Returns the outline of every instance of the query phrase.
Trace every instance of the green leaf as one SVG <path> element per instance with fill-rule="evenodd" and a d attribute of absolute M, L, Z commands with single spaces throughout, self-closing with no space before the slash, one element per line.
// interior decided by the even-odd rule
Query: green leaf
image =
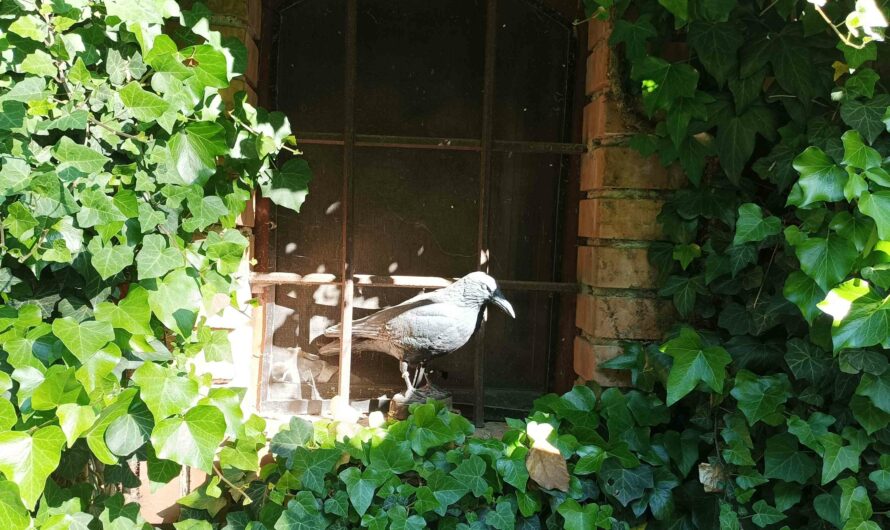
<path fill-rule="evenodd" d="M 314 428 L 312 424 L 306 420 L 296 417 L 291 417 L 288 428 L 280 430 L 271 440 L 270 451 L 275 455 L 286 460 L 288 468 L 292 467 L 293 461 L 293 454 L 297 448 L 306 446 L 313 440 Z"/>
<path fill-rule="evenodd" d="M 199 405 L 191 409 L 183 415 L 162 420 L 156 424 L 152 432 L 151 441 L 156 450 L 158 457 L 189 466 L 196 467 L 211 474 L 214 455 L 225 434 L 225 419 L 222 413 L 212 406 Z"/>
<path fill-rule="evenodd" d="M 884 298 L 877 292 L 871 289 L 869 283 L 862 280 L 852 279 L 831 290 L 818 308 L 835 318 L 831 333 L 835 352 L 848 348 L 863 348 L 880 344 L 887 344 L 890 336 L 890 297 Z"/>
<path fill-rule="evenodd" d="M 848 99 L 841 104 L 840 113 L 842 119 L 846 124 L 855 129 L 871 144 L 877 139 L 878 135 L 885 130 L 885 118 L 887 110 L 890 105 L 890 95 L 882 94 L 870 100 L 863 101 L 855 99 Z"/>
<path fill-rule="evenodd" d="M 791 388 L 786 375 L 782 373 L 769 376 L 759 376 L 747 370 L 740 370 L 736 375 L 735 384 L 730 393 L 738 402 L 738 407 L 748 420 L 749 424 L 753 425 L 759 421 L 772 425 L 777 425 L 784 421 L 783 406 L 791 394 Z"/>
<path fill-rule="evenodd" d="M 154 423 L 150 412 L 142 402 L 135 401 L 124 415 L 119 416 L 109 424 L 105 434 L 105 441 L 108 448 L 113 454 L 123 457 L 130 455 L 142 447 L 148 440 Z"/>
<path fill-rule="evenodd" d="M 844 149 L 844 154 L 843 163 L 854 168 L 863 170 L 880 167 L 882 159 L 880 154 L 874 149 L 864 144 L 859 133 L 851 130 L 844 133 L 841 138 Z"/>
<path fill-rule="evenodd" d="M 431 404 L 424 404 L 413 409 L 413 425 L 409 426 L 408 436 L 411 446 L 415 453 L 422 456 L 431 448 L 447 443 L 452 440 L 453 434 L 446 424 L 438 417 L 435 405 Z"/>
<path fill-rule="evenodd" d="M 604 464 L 599 474 L 604 492 L 620 501 L 622 506 L 627 506 L 631 501 L 641 498 L 644 494 L 645 490 L 654 487 L 654 480 L 651 466 L 643 464 L 627 470 L 616 458 L 610 458 Z"/>
<path fill-rule="evenodd" d="M 844 431 L 843 437 L 834 433 L 823 434 L 818 439 L 824 448 L 821 484 L 824 485 L 835 479 L 843 471 L 847 469 L 857 473 L 859 469 L 859 457 L 868 444 L 868 439 L 860 432 L 848 427 Z M 844 439 L 849 440 L 849 444 L 844 445 Z"/>
<path fill-rule="evenodd" d="M 775 508 L 771 506 L 761 499 L 753 504 L 754 513 L 752 520 L 757 526 L 762 528 L 771 525 L 775 524 L 787 518 L 787 516 Z"/>
<path fill-rule="evenodd" d="M 31 407 L 35 410 L 51 410 L 64 403 L 76 403 L 83 392 L 83 388 L 75 376 L 75 369 L 66 367 L 62 365 L 52 365 L 44 375 L 44 379 L 33 391 L 31 398 Z"/>
<path fill-rule="evenodd" d="M 794 245 L 796 254 L 800 262 L 801 269 L 818 284 L 821 289 L 827 291 L 845 279 L 852 269 L 855 262 L 859 256 L 853 243 L 849 240 L 838 235 L 829 234 L 824 238 L 809 238 Z"/>
<path fill-rule="evenodd" d="M 514 449 L 509 457 L 499 458 L 496 462 L 496 469 L 505 482 L 522 492 L 526 491 L 526 486 L 529 478 L 529 474 L 526 465 L 526 457 L 529 450 L 521 446 Z"/>
<path fill-rule="evenodd" d="M 874 219 L 877 229 L 879 237 L 884 240 L 890 239 L 890 205 L 890 191 L 879 191 L 874 193 L 863 192 L 860 197 L 858 202 L 859 210 L 864 214 Z"/>
<path fill-rule="evenodd" d="M 624 43 L 627 57 L 635 62 L 645 56 L 647 41 L 657 35 L 657 31 L 651 23 L 651 16 L 647 15 L 642 15 L 637 20 L 633 21 L 625 19 L 616 20 L 611 33 L 609 42 L 612 47 L 616 46 Z"/>
<path fill-rule="evenodd" d="M 488 490 L 489 486 L 487 482 L 483 477 L 485 473 L 486 467 L 485 461 L 478 456 L 474 455 L 459 464 L 450 474 L 463 484 L 467 486 L 474 496 L 479 497 L 483 495 Z"/>
<path fill-rule="evenodd" d="M 53 77 L 59 72 L 53 61 L 52 57 L 47 53 L 41 50 L 35 50 L 34 52 L 27 54 L 20 64 L 20 68 L 22 72 L 28 73 L 44 77 Z"/>
<path fill-rule="evenodd" d="M 122 416 L 126 415 L 130 406 L 137 394 L 137 388 L 129 388 L 118 395 L 115 400 L 104 408 L 101 412 L 96 422 L 87 434 L 87 442 L 94 455 L 102 462 L 108 465 L 114 465 L 118 464 L 119 460 L 118 456 L 111 452 L 105 441 L 105 435 L 108 428 L 115 420 Z"/>
<path fill-rule="evenodd" d="M 260 185 L 263 197 L 268 198 L 274 203 L 294 211 L 298 213 L 308 194 L 308 184 L 313 176 L 307 161 L 301 158 L 290 158 L 279 171 L 274 172 L 270 181 Z"/>
<path fill-rule="evenodd" d="M 468 485 L 438 470 L 434 470 L 430 475 L 426 477 L 426 481 L 440 507 L 434 511 L 440 515 L 444 515 L 450 506 L 458 502 L 469 490 Z M 520 491 L 517 495 L 521 495 Z"/>
<path fill-rule="evenodd" d="M 106 322 L 90 321 L 78 322 L 69 317 L 54 319 L 52 326 L 53 334 L 60 339 L 63 343 L 82 363 L 114 339 L 114 332 L 112 326 Z"/>
<path fill-rule="evenodd" d="M 183 265 L 184 261 L 182 253 L 178 250 L 168 246 L 166 238 L 159 234 L 148 234 L 143 240 L 142 248 L 136 258 L 138 276 L 139 280 L 162 277 L 168 272 Z"/>
<path fill-rule="evenodd" d="M 91 257 L 91 263 L 103 280 L 107 279 L 117 274 L 133 263 L 134 253 L 133 247 L 122 245 L 107 245 L 94 252 Z"/>
<path fill-rule="evenodd" d="M 867 373 L 863 374 L 856 390 L 856 394 L 861 396 L 868 397 L 877 408 L 890 415 L 890 371 L 886 371 L 880 375 L 874 375 Z"/>
<path fill-rule="evenodd" d="M 101 228 L 105 225 L 112 225 L 126 221 L 127 217 L 121 212 L 112 199 L 101 190 L 88 189 L 81 192 L 78 197 L 82 207 L 77 214 L 77 221 L 80 228 L 87 228 L 97 226 Z"/>
<path fill-rule="evenodd" d="M 216 171 L 216 156 L 227 154 L 227 148 L 223 126 L 215 123 L 201 122 L 191 124 L 171 137 L 167 144 L 169 152 L 169 164 L 179 178 L 181 184 L 189 185 L 194 184 L 203 185 Z"/>
<path fill-rule="evenodd" d="M 215 196 L 207 196 L 197 200 L 189 198 L 188 204 L 191 217 L 185 220 L 182 225 L 184 229 L 190 232 L 197 232 L 205 230 L 209 226 L 217 222 L 219 218 L 230 213 L 222 199 Z"/>
<path fill-rule="evenodd" d="M 276 522 L 273 530 L 322 530 L 328 527 L 328 523 L 323 516 L 319 508 L 318 503 L 311 493 L 305 491 L 301 491 L 288 503 L 286 511 L 282 512 L 280 517 Z"/>
<path fill-rule="evenodd" d="M 82 145 L 76 143 L 67 136 L 63 136 L 56 145 L 53 150 L 53 155 L 60 162 L 59 171 L 64 171 L 65 168 L 71 167 L 82 173 L 89 174 L 96 173 L 102 171 L 106 163 L 110 161 L 108 157 L 100 153 L 89 147 Z"/>
<path fill-rule="evenodd" d="M 801 175 L 798 184 L 801 192 L 801 198 L 792 200 L 789 195 L 788 204 L 803 208 L 817 202 L 825 201 L 830 202 L 841 201 L 844 197 L 844 188 L 848 177 L 846 172 L 833 161 L 830 157 L 817 147 L 808 147 L 805 151 L 796 157 L 793 162 L 793 167 Z"/>
<path fill-rule="evenodd" d="M 736 226 L 736 230 L 732 245 L 738 245 L 749 242 L 757 242 L 761 241 L 767 237 L 778 234 L 781 230 L 781 220 L 776 217 L 771 216 L 764 219 L 761 208 L 757 205 L 752 203 L 747 203 L 739 206 L 739 217 Z"/>
<path fill-rule="evenodd" d="M 13 530 L 26 530 L 31 527 L 31 519 L 30 515 L 22 502 L 19 490 L 15 483 L 7 480 L 0 481 L 0 524 L 4 529 Z"/>
<path fill-rule="evenodd" d="M 0 194 L 7 196 L 12 195 L 27 188 L 31 178 L 31 167 L 26 161 L 19 158 L 2 157 L 3 165 L 0 169 Z"/>
<path fill-rule="evenodd" d="M 509 502 L 502 501 L 497 503 L 494 509 L 490 509 L 485 515 L 484 520 L 487 525 L 498 530 L 514 530 L 516 521 L 514 510 L 512 506 Z"/>
<path fill-rule="evenodd" d="M 764 456 L 764 477 L 769 478 L 806 484 L 809 478 L 816 474 L 819 470 L 817 462 L 811 457 L 801 450 L 795 437 L 789 434 L 779 434 L 767 439 Z"/>
<path fill-rule="evenodd" d="M 125 297 L 116 304 L 107 301 L 101 302 L 97 305 L 94 315 L 97 321 L 110 323 L 114 328 L 123 329 L 133 334 L 144 335 L 149 335 L 153 333 L 150 326 L 151 312 L 148 301 L 149 292 L 139 285 L 132 285 Z"/>
<path fill-rule="evenodd" d="M 59 424 L 65 436 L 69 449 L 78 438 L 92 427 L 96 420 L 96 416 L 95 412 L 91 406 L 83 406 L 72 403 L 67 403 L 59 406 L 56 412 L 59 419 Z"/>
<path fill-rule="evenodd" d="M 662 351 L 673 358 L 674 362 L 668 377 L 667 386 L 668 391 L 667 405 L 671 406 L 693 390 L 700 382 L 704 382 L 709 388 L 718 393 L 722 392 L 726 373 L 725 368 L 732 360 L 729 354 L 722 348 L 714 346 L 704 346 L 699 336 L 690 328 L 682 328 L 680 336 L 662 345 Z"/>
<path fill-rule="evenodd" d="M 591 530 L 597 528 L 611 528 L 610 518 L 612 511 L 611 507 L 607 505 L 601 506 L 594 503 L 586 503 L 583 506 L 573 499 L 568 497 L 556 510 L 563 517 L 564 521 L 563 529 L 568 530 Z"/>
<path fill-rule="evenodd" d="M 824 379 L 828 372 L 828 368 L 831 364 L 831 359 L 827 352 L 809 342 L 799 338 L 794 338 L 787 342 L 787 350 L 785 356 L 786 363 L 796 379 L 803 379 L 808 380 L 813 383 L 818 383 Z"/>
<path fill-rule="evenodd" d="M 692 22 L 689 26 L 688 41 L 706 70 L 712 75 L 719 85 L 725 83 L 731 72 L 735 71 L 738 65 L 737 52 L 744 42 L 744 37 L 738 26 L 733 23 L 721 23 L 711 24 L 700 22 Z"/>
<path fill-rule="evenodd" d="M 633 64 L 631 77 L 636 80 L 651 82 L 651 90 L 644 91 L 644 102 L 650 115 L 656 110 L 669 109 L 672 103 L 680 97 L 693 97 L 698 83 L 699 73 L 688 64 L 678 63 L 671 63 L 659 58 L 648 56 L 640 62 Z"/>
<path fill-rule="evenodd" d="M 201 303 L 201 295 L 197 280 L 188 273 L 186 269 L 175 269 L 166 275 L 162 281 L 154 282 L 154 288 L 147 284 L 142 283 L 149 291 L 149 304 L 153 313 L 164 325 L 185 337 L 191 336 Z"/>
<path fill-rule="evenodd" d="M 119 91 L 120 98 L 124 105 L 132 114 L 136 120 L 143 122 L 150 122 L 156 120 L 169 109 L 169 104 L 162 98 L 141 88 L 138 82 L 133 81 Z"/>
<path fill-rule="evenodd" d="M 375 446 L 372 446 L 369 453 L 370 459 L 370 468 L 385 474 L 399 474 L 413 469 L 415 462 L 410 442 L 406 441 L 396 442 L 390 439 L 385 439 Z"/>
<path fill-rule="evenodd" d="M 363 473 L 357 467 L 349 467 L 339 474 L 339 478 L 346 486 L 350 501 L 353 507 L 360 516 L 365 514 L 373 499 L 374 493 L 378 484 L 376 480 L 371 478 L 371 471 L 366 469 Z"/>
<path fill-rule="evenodd" d="M 198 383 L 187 376 L 180 376 L 177 370 L 159 365 L 151 362 L 146 362 L 133 373 L 132 379 L 139 387 L 141 397 L 157 422 L 191 407 L 198 399 L 199 387 Z"/>
<path fill-rule="evenodd" d="M 0 104 L 0 130 L 12 130 L 23 126 L 26 113 L 25 107 L 21 102 L 9 101 L 3 101 Z"/>
<path fill-rule="evenodd" d="M 59 465 L 62 449 L 65 443 L 65 436 L 58 426 L 48 426 L 36 430 L 33 435 L 23 432 L 9 431 L 0 434 L 0 470 L 7 479 L 15 483 L 18 487 L 22 501 L 28 510 L 33 510 L 42 494 L 48 477 Z"/>
<path fill-rule="evenodd" d="M 325 476 L 332 471 L 342 455 L 342 451 L 335 449 L 309 449 L 305 447 L 297 447 L 288 460 L 290 463 L 289 468 L 294 476 L 299 480 L 302 487 L 321 495 L 325 494 Z"/>
<path fill-rule="evenodd" d="M 806 320 L 811 324 L 816 317 L 821 314 L 817 306 L 825 297 L 825 291 L 812 279 L 804 273 L 800 271 L 793 271 L 787 278 L 783 290 L 783 296 L 798 307 Z"/>

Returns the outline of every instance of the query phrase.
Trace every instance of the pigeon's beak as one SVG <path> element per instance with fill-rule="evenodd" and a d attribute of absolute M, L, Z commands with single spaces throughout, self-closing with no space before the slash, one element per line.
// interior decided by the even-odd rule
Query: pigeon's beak
<path fill-rule="evenodd" d="M 492 295 L 490 299 L 491 302 L 507 314 L 513 318 L 515 318 L 515 313 L 513 308 L 509 301 L 504 297 L 504 295 L 500 289 L 496 289 Z"/>

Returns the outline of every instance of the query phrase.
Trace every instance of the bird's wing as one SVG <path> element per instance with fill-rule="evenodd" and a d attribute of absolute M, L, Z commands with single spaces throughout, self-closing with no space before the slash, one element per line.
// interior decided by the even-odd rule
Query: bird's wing
<path fill-rule="evenodd" d="M 475 330 L 479 311 L 449 303 L 432 303 L 427 305 L 419 306 L 394 318 L 387 323 L 387 333 L 392 341 L 407 352 L 434 356 L 452 352 L 467 342 Z"/>
<path fill-rule="evenodd" d="M 354 320 L 352 332 L 354 337 L 367 338 L 381 338 L 386 332 L 386 324 L 392 321 L 407 312 L 412 312 L 421 307 L 436 303 L 429 298 L 432 293 L 423 293 L 397 305 L 384 309 L 360 319 Z M 337 324 L 326 329 L 324 335 L 328 337 L 339 337 L 341 329 L 341 324 Z"/>

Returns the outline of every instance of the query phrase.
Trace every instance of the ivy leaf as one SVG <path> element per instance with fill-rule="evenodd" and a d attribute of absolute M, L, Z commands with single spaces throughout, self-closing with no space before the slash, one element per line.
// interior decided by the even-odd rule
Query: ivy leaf
<path fill-rule="evenodd" d="M 109 424 L 105 434 L 105 441 L 109 450 L 116 455 L 123 457 L 130 455 L 142 447 L 148 440 L 154 423 L 150 412 L 142 402 L 135 401 L 124 415 L 119 416 Z"/>
<path fill-rule="evenodd" d="M 863 192 L 860 196 L 858 203 L 859 209 L 862 213 L 874 219 L 877 229 L 879 237 L 883 240 L 890 239 L 890 205 L 890 191 L 878 191 L 873 193 Z"/>
<path fill-rule="evenodd" d="M 870 288 L 867 281 L 852 279 L 831 290 L 818 308 L 834 317 L 834 324 L 832 328 L 832 338 L 835 351 L 851 348 L 862 348 L 887 343 L 890 336 L 890 297 L 886 298 Z"/>
<path fill-rule="evenodd" d="M 2 480 L 0 483 L 0 526 L 6 529 L 13 530 L 26 530 L 31 527 L 31 519 L 30 515 L 22 502 L 19 490 L 15 483 L 7 480 Z"/>
<path fill-rule="evenodd" d="M 114 332 L 112 326 L 106 322 L 90 321 L 78 322 L 69 317 L 54 319 L 52 326 L 53 334 L 60 339 L 63 343 L 82 363 L 114 339 Z"/>
<path fill-rule="evenodd" d="M 626 469 L 617 459 L 611 458 L 604 463 L 599 475 L 605 492 L 619 501 L 622 506 L 627 506 L 631 501 L 641 498 L 644 494 L 645 490 L 654 487 L 652 468 L 648 465 L 642 464 L 634 468 Z"/>
<path fill-rule="evenodd" d="M 767 439 L 764 457 L 764 474 L 766 478 L 776 479 L 803 484 L 807 483 L 808 479 L 817 473 L 819 469 L 815 460 L 800 449 L 796 438 L 789 434 L 779 434 Z"/>
<path fill-rule="evenodd" d="M 371 471 L 366 469 L 363 473 L 357 467 L 350 467 L 339 473 L 339 478 L 346 486 L 350 501 L 353 507 L 360 516 L 365 514 L 373 499 L 374 493 L 378 484 L 376 480 L 371 478 Z"/>
<path fill-rule="evenodd" d="M 877 408 L 890 415 L 890 371 L 886 371 L 879 376 L 866 373 L 863 374 L 855 393 L 861 396 L 868 397 Z"/>
<path fill-rule="evenodd" d="M 127 267 L 132 264 L 134 257 L 134 248 L 126 245 L 107 245 L 93 252 L 91 259 L 91 263 L 103 280 L 107 279 L 117 274 Z M 91 243 L 99 240 L 93 239 Z"/>
<path fill-rule="evenodd" d="M 484 520 L 487 525 L 498 530 L 514 530 L 516 521 L 514 510 L 510 502 L 502 501 L 497 503 L 494 509 L 490 509 L 485 515 Z"/>
<path fill-rule="evenodd" d="M 738 245 L 749 242 L 757 242 L 761 241 L 767 237 L 778 234 L 781 229 L 781 221 L 777 217 L 771 216 L 764 219 L 760 206 L 752 203 L 747 203 L 739 206 L 739 217 L 736 226 L 736 230 L 732 245 Z"/>
<path fill-rule="evenodd" d="M 761 528 L 775 524 L 787 518 L 787 516 L 772 506 L 771 506 L 762 500 L 758 500 L 753 506 L 754 513 L 752 520 L 757 526 Z"/>
<path fill-rule="evenodd" d="M 633 63 L 640 59 L 645 55 L 647 41 L 657 35 L 657 31 L 651 23 L 651 16 L 647 15 L 641 15 L 637 20 L 631 21 L 624 19 L 616 20 L 610 36 L 609 44 L 613 47 L 624 43 L 627 56 Z"/>
<path fill-rule="evenodd" d="M 844 190 L 848 177 L 847 173 L 841 168 L 823 151 L 817 147 L 808 147 L 805 151 L 796 157 L 793 162 L 793 168 L 801 174 L 798 183 L 802 195 L 798 198 L 789 197 L 787 204 L 803 208 L 817 202 L 825 201 L 830 202 L 841 201 L 844 197 Z"/>
<path fill-rule="evenodd" d="M 73 403 L 65 403 L 58 407 L 56 413 L 59 419 L 59 424 L 65 436 L 69 449 L 78 438 L 92 427 L 96 420 L 96 416 L 95 412 L 91 406 L 84 406 Z"/>
<path fill-rule="evenodd" d="M 824 449 L 821 484 L 825 485 L 833 480 L 843 471 L 847 469 L 858 473 L 860 455 L 868 445 L 868 439 L 863 433 L 849 427 L 844 430 L 843 436 L 833 433 L 822 434 L 818 439 Z M 844 444 L 845 439 L 850 443 Z"/>
<path fill-rule="evenodd" d="M 793 271 L 787 278 L 783 290 L 783 294 L 785 298 L 797 306 L 808 323 L 812 324 L 815 318 L 822 313 L 818 309 L 817 304 L 825 298 L 825 291 L 811 278 L 801 271 Z"/>
<path fill-rule="evenodd" d="M 785 34 L 780 38 L 774 39 L 769 54 L 770 59 L 778 84 L 788 93 L 798 95 L 804 102 L 809 102 L 814 91 L 814 80 L 817 76 L 814 72 L 810 49 L 802 39 L 792 34 Z"/>
<path fill-rule="evenodd" d="M 882 94 L 870 100 L 863 101 L 855 99 L 848 99 L 841 104 L 840 112 L 841 118 L 846 124 L 855 129 L 871 144 L 876 140 L 879 134 L 885 130 L 885 118 L 887 110 L 890 105 L 890 95 Z"/>
<path fill-rule="evenodd" d="M 165 419 L 157 423 L 152 431 L 151 440 L 159 458 L 170 460 L 177 463 L 198 468 L 211 474 L 214 455 L 225 434 L 225 419 L 222 413 L 213 406 L 198 405 L 183 415 Z"/>
<path fill-rule="evenodd" d="M 776 375 L 766 376 L 759 376 L 747 370 L 740 370 L 736 376 L 734 386 L 730 393 L 738 401 L 738 407 L 744 414 L 751 426 L 760 421 L 772 425 L 777 425 L 784 421 L 783 406 L 790 395 L 791 387 L 786 375 L 781 373 Z"/>
<path fill-rule="evenodd" d="M 282 512 L 280 517 L 274 526 L 274 530 L 313 530 L 317 529 L 321 530 L 328 527 L 328 523 L 323 516 L 318 506 L 318 503 L 311 493 L 304 491 L 300 491 L 293 500 L 289 501 L 286 510 Z"/>
<path fill-rule="evenodd" d="M 556 510 L 564 519 L 563 529 L 568 530 L 591 530 L 597 528 L 611 528 L 610 518 L 612 513 L 611 507 L 607 505 L 601 506 L 594 503 L 586 503 L 583 506 L 575 500 L 571 498 L 567 498 Z"/>
<path fill-rule="evenodd" d="M 890 425 L 890 414 L 886 413 L 873 405 L 869 399 L 859 395 L 855 395 L 850 398 L 849 405 L 854 418 L 865 430 L 868 435 L 871 435 Z"/>
<path fill-rule="evenodd" d="M 293 463 L 293 454 L 297 448 L 307 446 L 313 439 L 314 428 L 310 422 L 301 418 L 295 417 L 291 417 L 288 428 L 280 430 L 271 440 L 270 450 L 274 455 L 286 459 L 289 469 Z"/>
<path fill-rule="evenodd" d="M 693 97 L 698 83 L 699 73 L 688 64 L 676 63 L 671 63 L 659 58 L 648 56 L 642 61 L 634 64 L 632 70 L 632 78 L 642 81 L 649 81 L 653 83 L 652 90 L 644 93 L 644 101 L 650 116 L 655 110 L 668 109 L 675 100 L 681 97 Z"/>
<path fill-rule="evenodd" d="M 133 334 L 142 335 L 149 335 L 153 333 L 150 326 L 151 312 L 148 301 L 148 291 L 139 285 L 132 285 L 126 296 L 116 304 L 107 301 L 101 302 L 97 305 L 94 314 L 97 321 L 109 323 L 115 328 L 123 329 Z"/>
<path fill-rule="evenodd" d="M 444 516 L 449 507 L 459 501 L 469 490 L 468 486 L 460 481 L 438 470 L 434 470 L 430 475 L 426 477 L 426 481 L 438 503 L 439 507 L 436 511 L 437 514 Z"/>
<path fill-rule="evenodd" d="M 169 109 L 169 104 L 163 98 L 145 90 L 140 86 L 138 82 L 134 81 L 128 84 L 119 91 L 120 98 L 124 105 L 132 114 L 136 120 L 143 122 L 151 122 L 158 119 L 161 116 Z"/>
<path fill-rule="evenodd" d="M 452 438 L 452 432 L 437 414 L 434 404 L 425 404 L 415 408 L 413 412 L 413 424 L 409 429 L 408 437 L 411 443 L 411 447 L 418 455 L 423 456 L 429 449 L 449 442 Z"/>
<path fill-rule="evenodd" d="M 528 453 L 528 449 L 520 446 L 515 448 L 509 457 L 499 458 L 496 462 L 495 466 L 499 474 L 506 482 L 521 492 L 525 492 L 529 476 L 528 470 L 526 466 L 526 457 Z"/>
<path fill-rule="evenodd" d="M 667 405 L 671 406 L 694 389 L 700 382 L 704 382 L 709 388 L 718 393 L 722 392 L 726 373 L 725 368 L 732 360 L 731 356 L 722 348 L 714 346 L 704 346 L 699 336 L 691 328 L 685 327 L 680 331 L 680 336 L 666 343 L 661 350 L 674 359 L 667 383 L 668 394 L 667 399 Z"/>
<path fill-rule="evenodd" d="M 189 197 L 188 204 L 191 217 L 185 220 L 182 225 L 184 229 L 190 232 L 197 232 L 205 230 L 207 227 L 215 223 L 223 216 L 227 215 L 229 211 L 222 199 L 216 196 L 207 196 L 196 200 Z"/>
<path fill-rule="evenodd" d="M 301 158 L 290 158 L 279 171 L 274 172 L 270 181 L 260 185 L 263 197 L 268 198 L 277 205 L 299 212 L 302 205 L 308 195 L 308 184 L 313 176 L 307 161 Z"/>
<path fill-rule="evenodd" d="M 187 409 L 196 402 L 199 396 L 199 384 L 188 376 L 181 376 L 175 369 L 162 366 L 152 362 L 146 362 L 133 373 L 132 379 L 139 387 L 141 397 L 150 410 L 156 422 Z"/>
<path fill-rule="evenodd" d="M 450 474 L 463 484 L 467 486 L 474 496 L 479 497 L 485 494 L 489 487 L 488 483 L 483 477 L 486 469 L 486 465 L 484 460 L 478 456 L 474 455 L 460 463 Z"/>
<path fill-rule="evenodd" d="M 794 245 L 796 254 L 800 262 L 801 269 L 818 284 L 821 289 L 827 291 L 847 277 L 859 255 L 853 243 L 849 240 L 838 235 L 828 234 L 826 238 L 809 238 Z"/>
<path fill-rule="evenodd" d="M 854 168 L 864 170 L 880 167 L 882 160 L 881 155 L 874 149 L 864 144 L 860 135 L 857 131 L 850 130 L 844 133 L 841 138 L 844 149 L 844 154 L 843 163 Z"/>
<path fill-rule="evenodd" d="M 216 171 L 216 156 L 227 154 L 227 148 L 223 126 L 216 123 L 201 122 L 192 124 L 172 136 L 167 144 L 171 166 L 179 177 L 182 184 L 189 185 L 194 184 L 203 185 Z"/>
<path fill-rule="evenodd" d="M 149 291 L 149 304 L 154 315 L 168 328 L 174 330 L 184 337 L 190 337 L 194 328 L 202 299 L 197 280 L 188 273 L 186 269 L 178 268 L 167 274 L 162 281 L 155 281 L 153 290 L 148 284 L 142 283 Z"/>
<path fill-rule="evenodd" d="M 48 477 L 59 465 L 62 449 L 65 443 L 65 436 L 59 427 L 52 425 L 38 429 L 31 435 L 25 432 L 11 431 L 0 433 L 0 470 L 7 479 L 15 483 L 18 487 L 22 501 L 28 510 L 34 509 L 43 492 Z"/>
<path fill-rule="evenodd" d="M 70 166 L 81 173 L 88 174 L 97 173 L 103 170 L 105 166 L 111 159 L 89 147 L 75 143 L 73 140 L 63 135 L 53 150 L 53 155 L 60 164 L 59 171 L 63 171 Z"/>
<path fill-rule="evenodd" d="M 754 150 L 756 130 L 750 127 L 750 121 L 744 117 L 737 116 L 729 119 L 718 128 L 717 135 L 715 142 L 721 164 L 731 182 L 738 184 L 743 170 Z"/>
<path fill-rule="evenodd" d="M 721 87 L 728 78 L 730 73 L 736 70 L 738 66 L 737 52 L 744 42 L 743 34 L 737 24 L 725 22 L 713 24 L 701 22 L 693 22 L 689 24 L 688 41 L 706 70 L 711 74 Z"/>
<path fill-rule="evenodd" d="M 297 447 L 289 458 L 289 468 L 295 477 L 299 480 L 302 487 L 321 495 L 325 494 L 325 476 L 332 471 L 342 455 L 342 451 L 335 449 L 309 449 L 305 447 Z"/>
<path fill-rule="evenodd" d="M 126 414 L 130 406 L 138 392 L 136 388 L 129 388 L 118 395 L 113 402 L 104 408 L 93 426 L 87 434 L 87 442 L 89 447 L 95 456 L 102 462 L 108 465 L 116 465 L 120 459 L 115 454 L 110 451 L 105 441 L 105 435 L 108 428 L 115 420 Z"/>
<path fill-rule="evenodd" d="M 143 240 L 142 248 L 136 258 L 138 277 L 139 280 L 162 277 L 168 272 L 174 269 L 182 266 L 184 262 L 182 253 L 178 250 L 174 248 L 168 247 L 167 240 L 163 235 L 157 234 L 148 234 Z"/>
<path fill-rule="evenodd" d="M 787 351 L 785 355 L 785 361 L 795 378 L 808 380 L 813 383 L 819 383 L 826 375 L 831 362 L 831 359 L 827 352 L 807 341 L 799 338 L 794 338 L 787 342 Z"/>
<path fill-rule="evenodd" d="M 31 407 L 35 410 L 51 410 L 64 403 L 74 403 L 78 401 L 84 389 L 75 376 L 75 369 L 59 365 L 52 365 L 44 375 L 44 379 L 33 391 L 31 398 Z"/>
<path fill-rule="evenodd" d="M 369 452 L 370 462 L 369 467 L 384 474 L 399 474 L 413 469 L 415 462 L 411 447 L 410 442 L 406 441 L 396 442 L 390 439 L 385 439 L 375 446 L 372 446 Z"/>

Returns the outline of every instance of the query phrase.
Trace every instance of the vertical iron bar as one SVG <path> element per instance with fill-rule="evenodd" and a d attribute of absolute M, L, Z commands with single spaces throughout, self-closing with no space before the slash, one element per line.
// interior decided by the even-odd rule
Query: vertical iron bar
<path fill-rule="evenodd" d="M 357 0 L 346 0 L 345 59 L 344 134 L 344 148 L 341 238 L 341 276 L 342 280 L 341 307 L 341 333 L 340 368 L 338 380 L 338 393 L 345 402 L 349 404 L 352 354 L 352 331 L 354 286 L 353 275 L 353 221 L 354 189 L 355 105 L 357 50 Z"/>
<path fill-rule="evenodd" d="M 481 161 L 480 174 L 478 234 L 477 246 L 479 270 L 487 270 L 490 258 L 488 241 L 489 227 L 489 204 L 490 180 L 492 161 L 495 73 L 497 29 L 496 0 L 487 0 L 486 7 L 483 100 L 482 113 Z M 480 427 L 484 425 L 484 408 L 485 404 L 484 387 L 484 350 L 485 318 L 483 318 L 475 341 L 474 362 L 474 423 Z"/>

